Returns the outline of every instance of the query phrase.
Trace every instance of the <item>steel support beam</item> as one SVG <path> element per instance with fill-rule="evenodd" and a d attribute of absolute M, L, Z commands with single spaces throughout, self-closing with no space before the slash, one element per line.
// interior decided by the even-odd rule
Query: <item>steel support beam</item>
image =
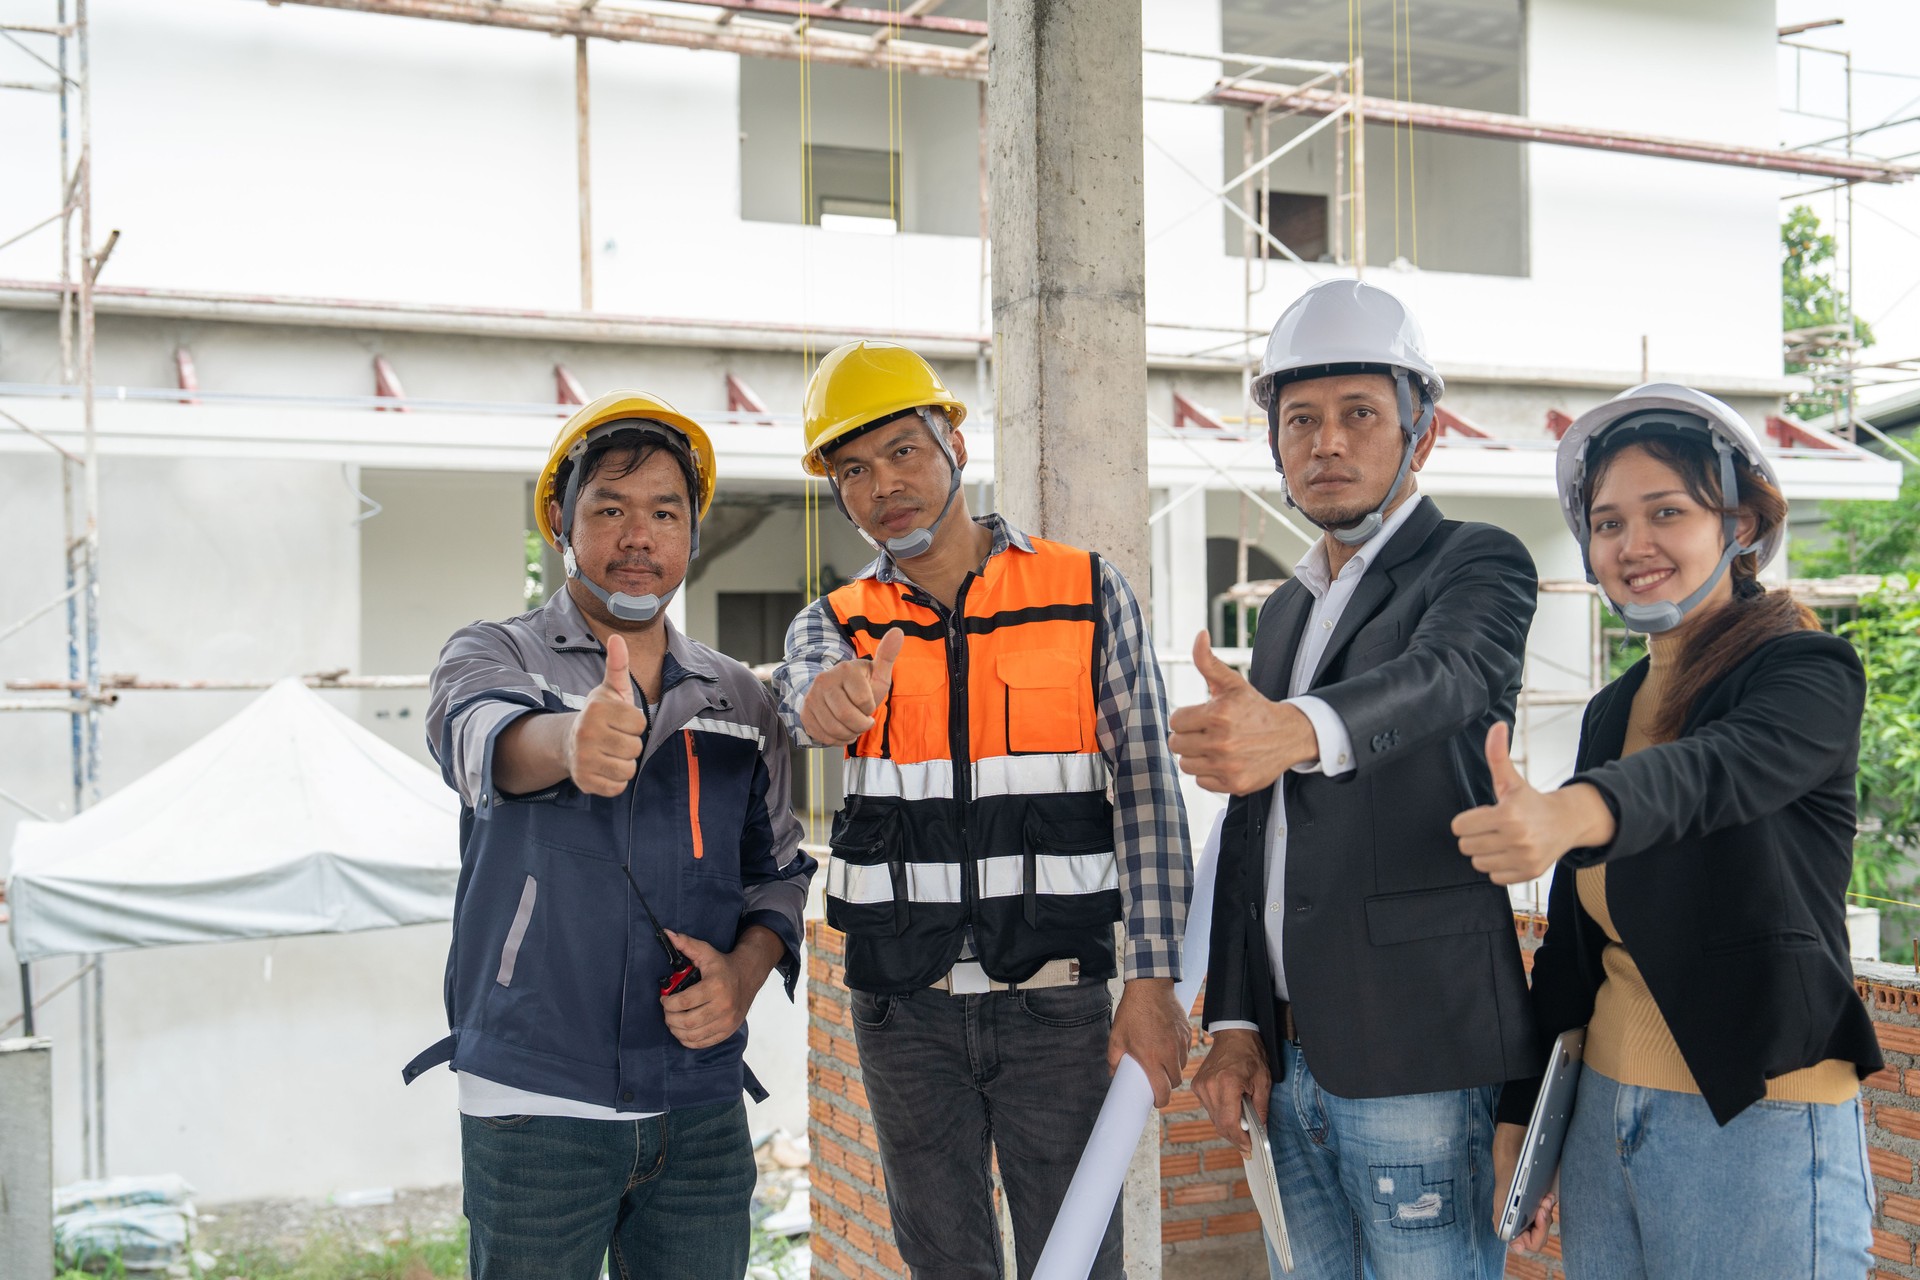
<path fill-rule="evenodd" d="M 898 70 L 955 79 L 984 79 L 985 57 L 969 49 L 901 39 L 877 44 L 870 37 L 810 29 L 803 40 L 787 25 L 728 23 L 674 15 L 525 3 L 492 3 L 487 0 L 275 0 L 282 3 L 583 37 L 719 51 L 745 56 L 798 60 L 804 57 L 815 64 Z M 712 7 L 744 13 L 799 14 L 801 0 L 716 0 Z M 883 10 L 833 9 L 831 20 L 892 26 L 894 16 Z M 901 20 L 902 27 L 950 31 L 957 20 L 924 16 Z M 805 6 L 818 17 L 821 5 Z M 969 30 L 981 24 L 964 23 Z"/>
<path fill-rule="evenodd" d="M 1615 131 L 1589 126 L 1553 124 L 1507 114 L 1360 96 L 1358 110 L 1369 123 L 1408 126 L 1433 132 L 1600 150 L 1852 181 L 1895 183 L 1911 180 L 1920 169 L 1861 158 L 1819 156 L 1794 150 L 1751 147 Z M 1325 90 L 1242 82 L 1219 86 L 1201 101 L 1246 109 L 1275 108 L 1323 117 L 1352 109 L 1346 94 Z"/>

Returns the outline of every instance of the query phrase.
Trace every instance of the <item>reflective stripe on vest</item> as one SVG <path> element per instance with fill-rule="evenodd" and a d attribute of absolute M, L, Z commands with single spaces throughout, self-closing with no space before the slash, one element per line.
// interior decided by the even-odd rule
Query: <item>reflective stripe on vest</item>
<path fill-rule="evenodd" d="M 976 797 L 1105 791 L 1111 775 L 1103 755 L 1040 754 L 1027 756 L 1003 756 L 976 761 L 970 766 L 971 794 Z M 901 765 L 891 760 L 850 756 L 843 763 L 843 792 L 850 794 L 917 800 L 954 798 L 952 761 L 943 760 Z"/>
<path fill-rule="evenodd" d="M 1112 851 L 1098 853 L 1067 855 L 1038 855 L 1035 860 L 1038 893 L 1049 895 L 1081 895 L 1118 890 L 1117 866 Z M 828 863 L 826 893 L 845 902 L 865 905 L 894 902 L 895 892 L 889 864 L 853 865 L 837 858 Z M 904 868 L 910 903 L 950 904 L 962 901 L 962 863 L 907 863 Z M 987 857 L 976 863 L 975 894 L 982 898 L 1014 898 L 1024 894 L 1025 855 Z"/>

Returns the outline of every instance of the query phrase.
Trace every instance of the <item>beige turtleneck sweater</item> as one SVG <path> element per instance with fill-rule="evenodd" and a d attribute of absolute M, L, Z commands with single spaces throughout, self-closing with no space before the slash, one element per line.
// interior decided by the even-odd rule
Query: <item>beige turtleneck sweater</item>
<path fill-rule="evenodd" d="M 1700 1091 L 1634 959 L 1625 948 L 1611 918 L 1606 891 L 1605 863 L 1576 871 L 1577 896 L 1582 907 L 1610 939 L 1602 954 L 1605 978 L 1599 990 L 1588 1030 L 1584 1054 L 1587 1064 L 1621 1084 L 1696 1094 Z M 1769 1080 L 1766 1095 L 1770 1099 L 1831 1104 L 1849 1101 L 1858 1094 L 1858 1076 L 1851 1062 L 1831 1059 Z M 1679 640 L 1653 636 L 1650 641 L 1650 670 L 1633 700 L 1622 752 L 1623 757 L 1653 744 L 1648 736 L 1666 687 Z"/>

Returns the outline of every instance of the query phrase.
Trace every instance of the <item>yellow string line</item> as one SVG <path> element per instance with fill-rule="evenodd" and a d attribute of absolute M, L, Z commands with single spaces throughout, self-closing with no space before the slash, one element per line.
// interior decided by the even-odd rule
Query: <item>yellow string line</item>
<path fill-rule="evenodd" d="M 1348 106 L 1346 127 L 1348 134 L 1346 157 L 1349 202 L 1348 209 L 1348 234 L 1347 249 L 1350 264 L 1355 259 L 1357 186 L 1355 180 L 1353 110 L 1351 100 Z M 1347 42 L 1348 66 L 1346 79 L 1349 96 L 1356 90 L 1354 81 L 1356 0 L 1348 0 Z"/>
<path fill-rule="evenodd" d="M 807 325 L 808 279 L 810 237 L 805 228 L 814 222 L 810 25 L 804 0 L 801 7 L 800 118 L 802 228 L 801 273 L 801 336 L 802 386 L 813 370 L 813 337 Z M 818 594 L 820 550 L 816 486 L 811 477 L 803 480 L 803 570 L 809 604 Z M 806 825 L 810 844 L 820 842 L 820 812 L 824 804 L 824 781 L 819 751 L 806 751 L 807 797 Z"/>
<path fill-rule="evenodd" d="M 1415 129 L 1408 123 L 1408 170 L 1410 198 L 1411 263 L 1417 267 L 1419 261 L 1418 238 L 1416 149 Z M 1415 101 L 1412 77 L 1413 53 L 1411 34 L 1411 0 L 1404 0 L 1403 10 L 1405 25 L 1404 44 L 1405 54 L 1405 80 L 1406 102 Z"/>
<path fill-rule="evenodd" d="M 1393 188 L 1394 254 L 1396 260 L 1400 257 L 1400 153 L 1399 142 L 1400 124 L 1396 121 L 1390 127 L 1393 146 Z M 1399 41 L 1400 32 L 1399 9 L 1404 0 L 1390 0 L 1390 53 L 1392 65 L 1392 91 L 1395 98 L 1400 98 L 1400 64 Z"/>
<path fill-rule="evenodd" d="M 1847 896 L 1853 898 L 1865 901 L 1885 903 L 1891 905 L 1897 905 L 1916 909 L 1920 909 L 1920 903 L 1865 894 L 1848 891 Z"/>

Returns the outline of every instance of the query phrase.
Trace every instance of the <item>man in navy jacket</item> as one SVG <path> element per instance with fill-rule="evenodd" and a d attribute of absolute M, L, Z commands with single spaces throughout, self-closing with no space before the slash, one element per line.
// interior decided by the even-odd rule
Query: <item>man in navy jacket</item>
<path fill-rule="evenodd" d="M 741 1091 L 766 1096 L 742 1062 L 747 1008 L 775 966 L 793 995 L 811 859 L 799 850 L 800 827 L 787 807 L 789 742 L 767 693 L 744 666 L 675 632 L 662 607 L 684 579 L 715 484 L 713 449 L 699 426 L 651 396 L 619 391 L 582 408 L 561 430 L 539 483 L 536 519 L 567 565 L 568 581 L 543 607 L 504 622 L 471 624 L 451 637 L 433 674 L 428 741 L 462 801 L 462 864 L 445 988 L 451 1034 L 408 1064 L 407 1079 L 442 1061 L 459 1073 L 464 1183 L 474 1280 L 593 1280 L 610 1253 L 616 1273 L 735 1280 L 745 1271 L 755 1171 Z"/>

